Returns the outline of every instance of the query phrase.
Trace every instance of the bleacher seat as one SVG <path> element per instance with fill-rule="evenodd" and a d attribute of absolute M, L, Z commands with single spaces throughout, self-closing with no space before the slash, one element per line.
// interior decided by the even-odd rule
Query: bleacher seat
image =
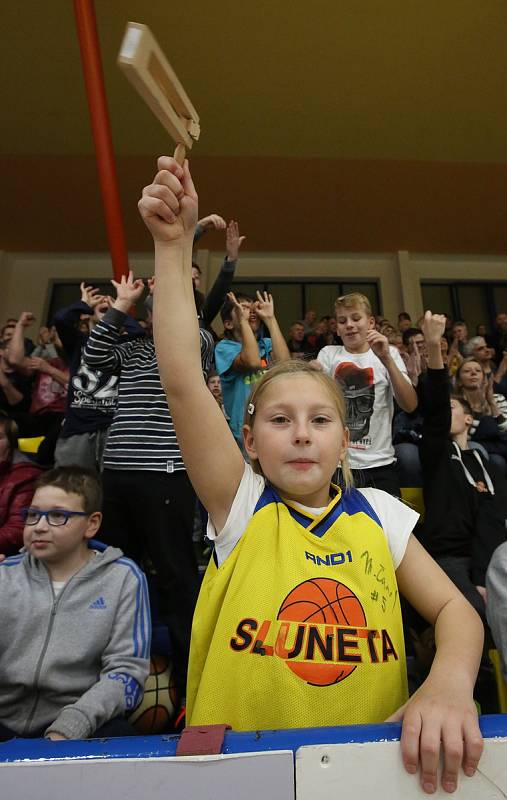
<path fill-rule="evenodd" d="M 494 669 L 495 678 L 497 689 L 500 713 L 507 714 L 507 684 L 502 671 L 502 664 L 499 652 L 495 649 L 489 649 L 489 658 Z"/>
<path fill-rule="evenodd" d="M 41 444 L 44 440 L 45 436 L 38 436 L 40 437 L 20 438 L 18 440 L 18 449 L 22 452 L 29 454 L 36 454 Z"/>

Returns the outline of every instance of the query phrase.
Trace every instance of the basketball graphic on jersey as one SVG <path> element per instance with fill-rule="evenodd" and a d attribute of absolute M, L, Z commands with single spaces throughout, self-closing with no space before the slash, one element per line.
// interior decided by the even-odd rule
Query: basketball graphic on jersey
<path fill-rule="evenodd" d="M 363 607 L 355 594 L 344 584 L 331 578 L 313 578 L 298 584 L 284 599 L 279 610 L 277 620 L 303 623 L 297 627 L 292 650 L 285 653 L 285 662 L 291 671 L 309 684 L 317 686 L 329 686 L 340 682 L 352 673 L 361 659 L 347 635 L 350 628 L 350 635 L 355 628 L 364 628 L 367 624 Z M 305 660 L 291 660 L 296 653 Z"/>
<path fill-rule="evenodd" d="M 344 362 L 337 365 L 334 373 L 334 377 L 343 392 L 346 404 L 346 423 L 350 433 L 350 442 L 356 442 L 367 436 L 369 432 L 371 418 L 373 411 L 375 395 L 374 376 L 373 368 L 369 367 L 363 369 L 351 362 Z"/>

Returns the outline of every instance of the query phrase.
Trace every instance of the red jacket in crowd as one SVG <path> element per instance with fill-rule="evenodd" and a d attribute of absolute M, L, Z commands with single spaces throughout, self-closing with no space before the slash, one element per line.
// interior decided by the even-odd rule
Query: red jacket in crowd
<path fill-rule="evenodd" d="M 24 523 L 20 512 L 22 508 L 30 505 L 34 491 L 34 483 L 41 473 L 42 468 L 28 459 L 23 454 L 16 452 L 12 460 L 0 464 L 0 554 L 12 555 L 18 552 L 23 544 L 23 533 Z"/>

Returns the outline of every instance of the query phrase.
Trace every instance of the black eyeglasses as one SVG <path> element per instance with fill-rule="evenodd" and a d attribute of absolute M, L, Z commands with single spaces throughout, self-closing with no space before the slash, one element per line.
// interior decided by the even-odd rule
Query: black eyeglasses
<path fill-rule="evenodd" d="M 21 508 L 21 514 L 26 526 L 32 526 L 36 525 L 42 517 L 46 518 L 48 524 L 55 527 L 66 525 L 69 519 L 78 516 L 89 516 L 86 512 L 72 511 L 61 509 L 50 509 L 46 511 L 34 508 Z"/>

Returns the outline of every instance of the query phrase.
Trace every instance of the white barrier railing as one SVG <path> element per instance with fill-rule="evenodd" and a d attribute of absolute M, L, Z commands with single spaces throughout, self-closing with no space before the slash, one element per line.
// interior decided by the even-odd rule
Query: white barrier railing
<path fill-rule="evenodd" d="M 33 796 L 40 800 L 54 800 L 55 796 L 77 800 L 138 800 L 212 800 L 237 800 L 322 800 L 335 797 L 341 800 L 359 800 L 373 797 L 377 800 L 411 799 L 425 797 L 415 777 L 407 774 L 402 767 L 399 746 L 400 725 L 392 723 L 381 725 L 236 733 L 226 732 L 221 755 L 176 757 L 179 736 L 161 736 L 64 742 L 18 739 L 0 745 L 0 800 L 17 800 Z M 459 787 L 453 797 L 462 800 L 505 800 L 507 796 L 507 714 L 481 717 L 481 726 L 485 739 L 485 748 L 478 773 L 472 778 L 461 777 Z M 434 797 L 450 797 L 439 788 Z"/>

